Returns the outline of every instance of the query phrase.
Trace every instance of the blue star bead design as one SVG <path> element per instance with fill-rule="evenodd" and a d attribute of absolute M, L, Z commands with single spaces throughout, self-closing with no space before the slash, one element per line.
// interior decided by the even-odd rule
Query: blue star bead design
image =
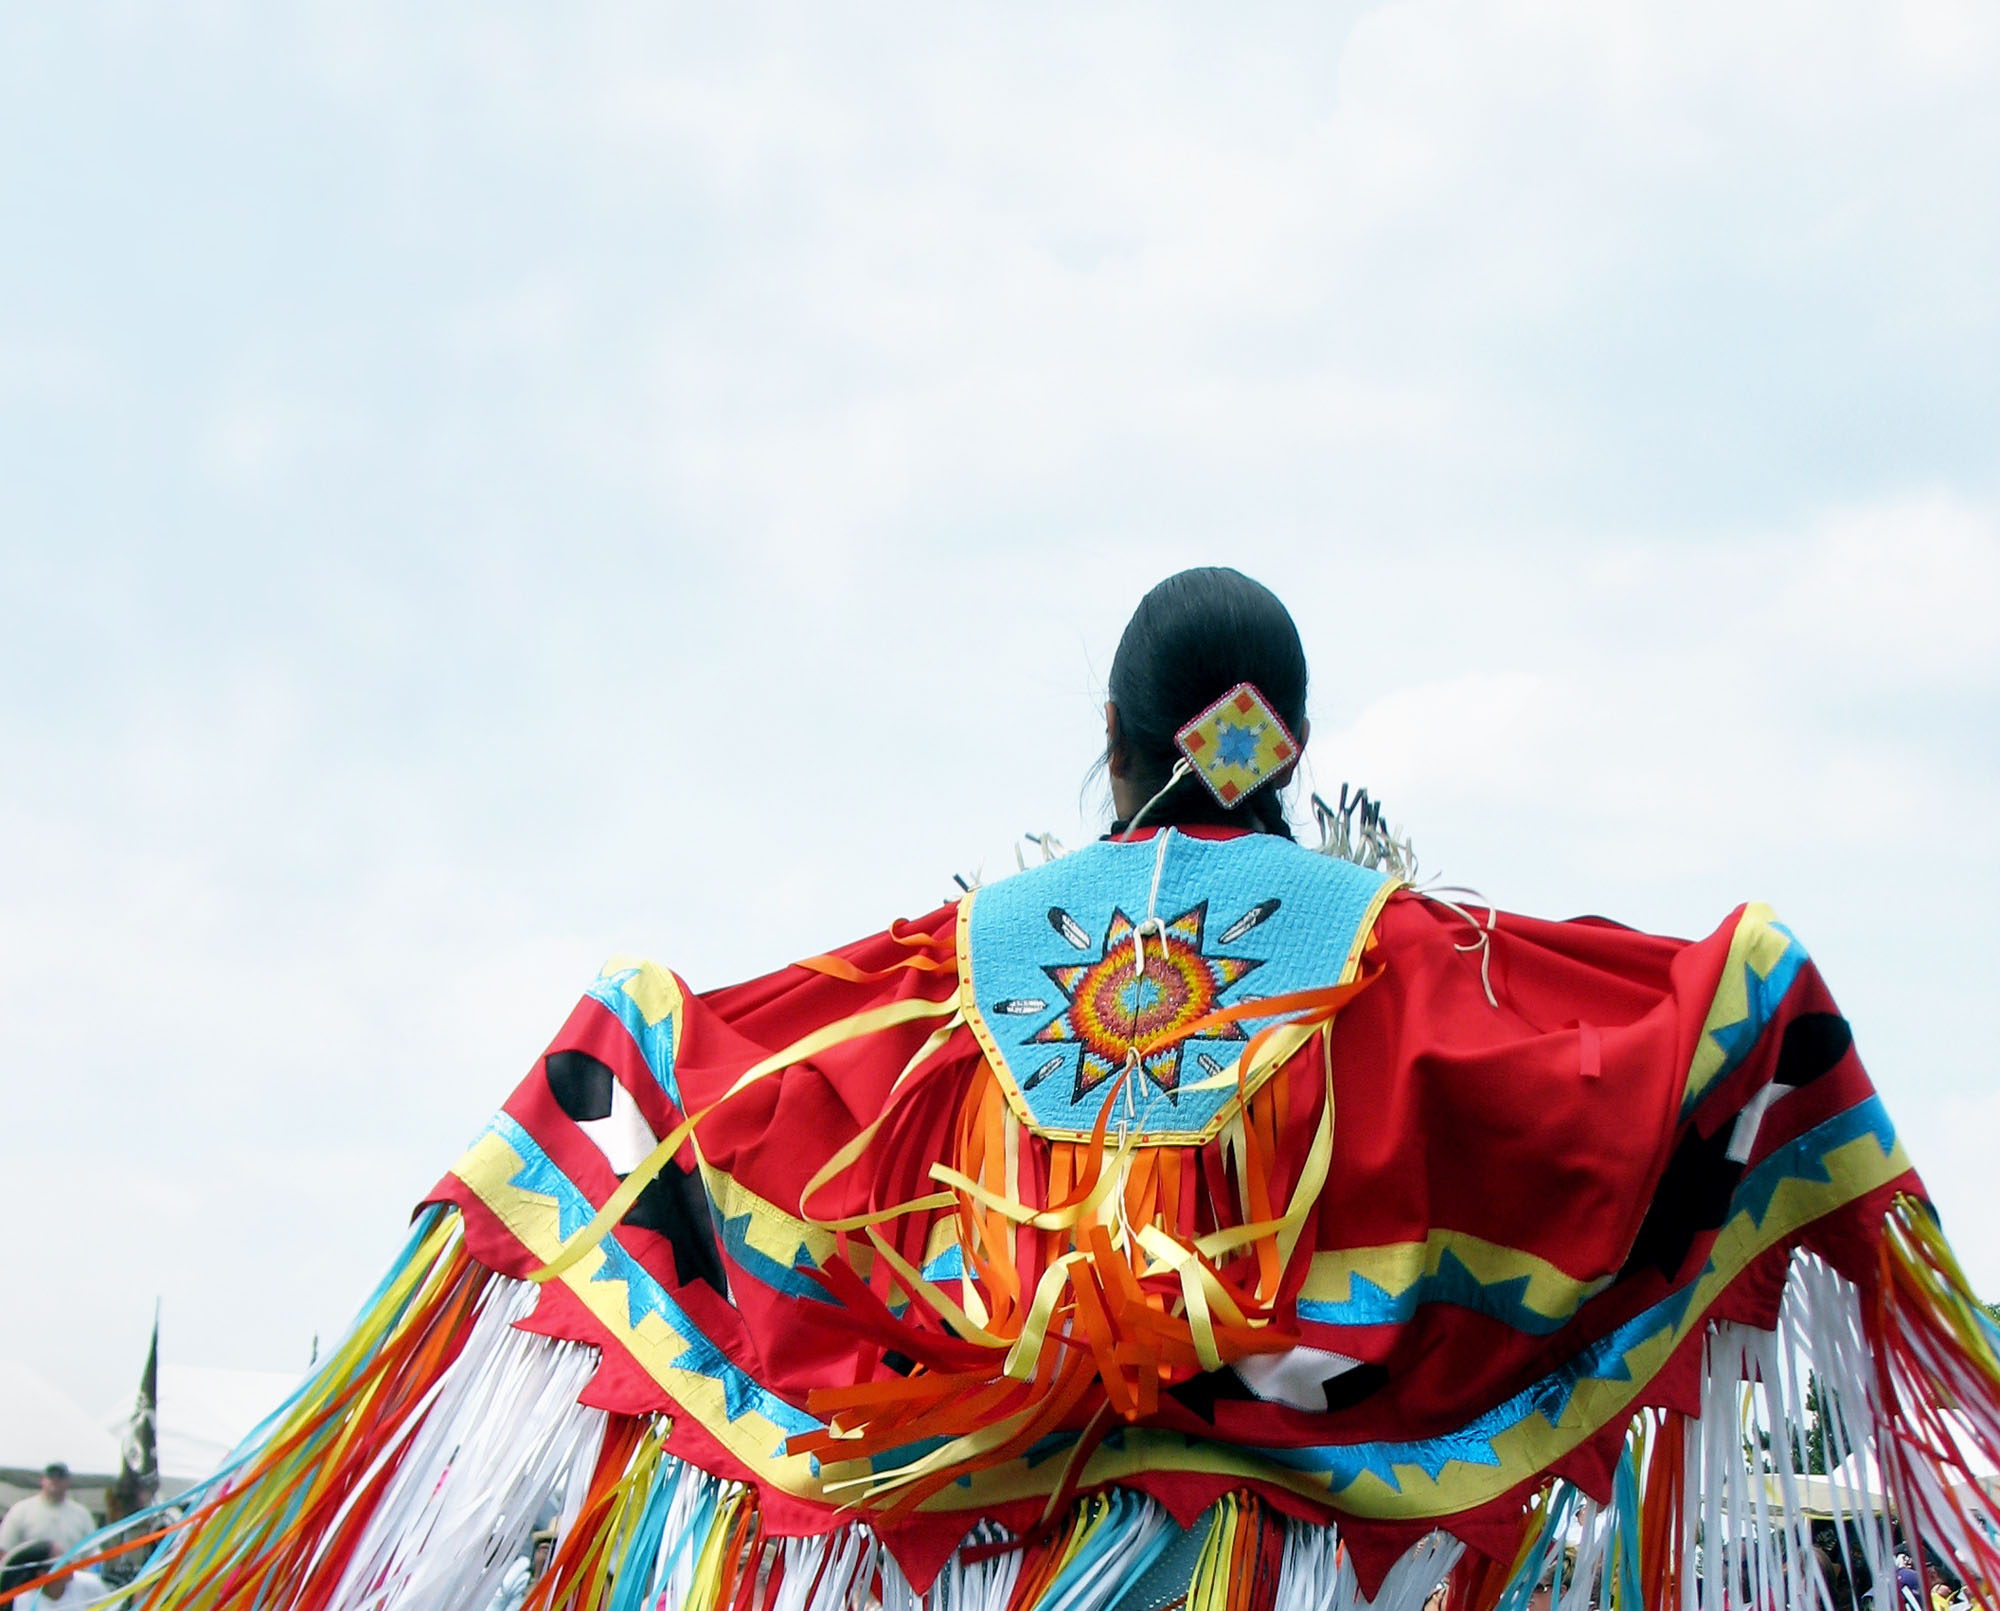
<path fill-rule="evenodd" d="M 1224 765 L 1252 767 L 1257 753 L 1257 741 L 1255 733 L 1250 729 L 1224 723 L 1219 726 L 1217 740 L 1219 755 Z"/>
<path fill-rule="evenodd" d="M 1136 1019 L 1140 1014 L 1153 1008 L 1163 999 L 1164 993 L 1158 981 L 1150 977 L 1143 977 L 1120 987 L 1119 994 L 1120 1003 L 1130 1017 Z"/>

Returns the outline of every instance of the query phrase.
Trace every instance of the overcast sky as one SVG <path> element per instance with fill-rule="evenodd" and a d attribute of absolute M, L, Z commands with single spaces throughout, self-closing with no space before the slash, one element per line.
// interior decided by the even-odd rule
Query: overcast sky
<path fill-rule="evenodd" d="M 1377 5 L 696 6 L 75 4 L 0 9 L 0 1155 L 13 1301 L 1 1344 L 98 1410 L 132 1391 L 156 1294 L 170 1360 L 284 1370 L 342 1327 L 399 1242 L 406 1213 L 533 1061 L 605 954 L 643 950 L 705 987 L 764 970 L 937 904 L 955 873 L 1010 868 L 1015 834 L 1097 832 L 1101 685 L 1122 621 L 1150 583 L 1188 563 L 1236 563 L 1290 602 L 1312 655 L 1313 776 L 1366 783 L 1413 833 L 1426 866 L 1518 910 L 1705 934 L 1743 898 L 1769 899 L 1814 950 L 1977 1282 L 2000 1295 L 2000 1067 L 1990 1026 L 2000 890 L 2000 13 L 1983 0 L 1623 5 L 1607 0 L 1393 0 Z"/>

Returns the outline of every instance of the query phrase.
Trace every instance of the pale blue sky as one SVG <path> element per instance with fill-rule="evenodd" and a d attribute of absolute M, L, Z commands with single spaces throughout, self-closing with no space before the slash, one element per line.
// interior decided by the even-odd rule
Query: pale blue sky
<path fill-rule="evenodd" d="M 1385 795 L 1432 867 L 1517 909 L 1703 933 L 1744 897 L 1770 899 L 1816 951 L 1977 1279 L 2000 1293 L 1990 914 L 2000 902 L 2000 386 L 2000 15 L 1981 3 L 1759 5 L 1411 0 L 1356 6 L 634 7 L 77 4 L 0 13 L 0 1160 L 44 1320 L 5 1342 L 94 1408 L 131 1390 L 156 1292 L 170 1358 L 282 1369 L 343 1324 L 397 1242 L 403 1215 L 535 1057 L 605 953 L 638 949 L 712 985 L 927 908 L 1025 828 L 1085 833 L 1103 668 L 1135 598 L 1184 563 L 1236 562 L 1289 600 L 1313 653 L 1314 772 Z"/>

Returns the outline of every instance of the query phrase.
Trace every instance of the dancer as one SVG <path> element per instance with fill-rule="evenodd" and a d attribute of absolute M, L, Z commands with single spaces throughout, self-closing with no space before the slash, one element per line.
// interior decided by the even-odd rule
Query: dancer
<path fill-rule="evenodd" d="M 1259 583 L 1216 568 L 1170 577 L 1141 602 L 1111 667 L 1105 759 L 1118 818 L 1107 836 L 872 937 L 701 996 L 653 962 L 614 960 L 486 1130 L 423 1203 L 408 1247 L 345 1341 L 246 1455 L 202 1490 L 135 1587 L 136 1607 L 397 1608 L 488 1604 L 552 1494 L 562 1494 L 554 1557 L 527 1597 L 532 1607 L 1352 1607 L 1419 1608 L 1447 1580 L 1451 1611 L 1520 1611 L 1544 1582 L 1552 1604 L 1677 1611 L 1824 1601 L 1792 1453 L 1816 1413 L 1830 1467 L 1861 1451 L 1838 1536 L 1892 1576 L 1893 1545 L 1869 1485 L 1884 1486 L 1904 1529 L 1991 1603 L 2000 1564 L 1970 1482 L 1973 1457 L 2000 1458 L 2000 1357 L 1805 946 L 1761 906 L 1741 907 L 1703 942 L 1519 917 L 1420 883 L 1412 854 L 1365 799 L 1319 807 L 1321 848 L 1294 843 L 1280 796 L 1307 741 L 1305 660 L 1290 615 Z"/>

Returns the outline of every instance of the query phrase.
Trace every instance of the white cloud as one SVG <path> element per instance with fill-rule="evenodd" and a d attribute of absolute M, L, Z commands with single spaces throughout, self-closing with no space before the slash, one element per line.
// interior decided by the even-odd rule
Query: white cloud
<path fill-rule="evenodd" d="M 1486 794 L 1516 794 L 1532 788 L 1545 765 L 1553 731 L 1562 720 L 1556 704 L 1569 692 L 1535 672 L 1500 669 L 1395 689 L 1367 707 L 1348 729 L 1322 738 L 1319 746 L 1340 752 L 1343 768 L 1389 795 L 1420 789 Z M 1475 622 L 1444 628 L 1485 637 Z"/>
<path fill-rule="evenodd" d="M 1780 644 L 1811 669 L 1842 684 L 1844 691 L 1906 694 L 1994 691 L 2000 673 L 2000 510 L 1969 505 L 1938 491 L 1889 504 L 1829 511 L 1806 539 L 1778 557 L 1791 576 L 1773 631 Z"/>
<path fill-rule="evenodd" d="M 1415 795 L 1447 813 L 1479 812 L 1487 801 L 1535 801 L 1534 817 L 1595 868 L 1644 842 L 1654 877 L 1676 881 L 1710 868 L 1752 874 L 1759 859 L 1813 848 L 1829 856 L 1879 852 L 1899 816 L 1920 836 L 1982 857 L 1979 823 L 1995 783 L 1990 754 L 1965 751 L 1963 721 L 1989 719 L 2000 702 L 2000 652 L 1989 624 L 2000 601 L 2000 514 L 1931 494 L 1887 504 L 1829 510 L 1802 531 L 1724 541 L 1617 543 L 1574 569 L 1510 578 L 1488 561 L 1457 600 L 1440 600 L 1423 616 L 1426 641 L 1443 640 L 1482 671 L 1393 689 L 1320 744 L 1391 797 Z M 1561 625 L 1543 631 L 1531 611 Z"/>
<path fill-rule="evenodd" d="M 1397 0 L 1233 16 L 1114 7 L 523 11 L 147 4 L 0 22 L 3 130 L 40 159 L 0 175 L 11 230 L 0 355 L 0 747 L 0 1058 L 45 1132 L 94 1116 L 20 1181 L 105 1180 L 68 1293 L 104 1306 L 103 1340 L 44 1367 L 100 1398 L 121 1390 L 152 1282 L 168 1279 L 190 1350 L 273 1364 L 360 1294 L 400 1211 L 552 1030 L 598 952 L 642 947 L 712 984 L 921 908 L 1024 828 L 1090 832 L 1077 800 L 1116 630 L 1146 584 L 1183 564 L 1227 559 L 1273 583 L 1298 613 L 1314 662 L 1317 775 L 1376 788 L 1446 874 L 1543 913 L 1591 908 L 1687 932 L 1755 893 L 1800 920 L 1900 1113 L 1983 1099 L 1991 1062 L 1959 1009 L 1985 987 L 1964 920 L 2000 896 L 1993 850 L 2000 328 L 2000 24 L 1983 4 L 1736 7 Z M 122 1229 L 143 1203 L 197 1239 L 223 1225 L 276 1284 L 254 1305 L 230 1269 L 160 1255 Z M 711 783 L 689 769 L 742 720 L 754 758 Z M 2000 1288 L 2000 1243 L 1959 1212 L 1976 1273 Z"/>

